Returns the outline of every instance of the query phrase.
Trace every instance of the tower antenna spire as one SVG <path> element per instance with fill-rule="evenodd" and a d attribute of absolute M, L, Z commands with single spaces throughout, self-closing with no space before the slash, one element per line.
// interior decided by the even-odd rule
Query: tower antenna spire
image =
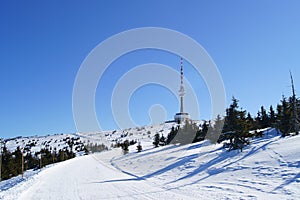
<path fill-rule="evenodd" d="M 181 77 L 180 75 L 181 81 L 181 85 L 183 85 L 183 60 L 181 56 L 180 61 L 180 68 L 181 66 L 180 71 Z"/>
<path fill-rule="evenodd" d="M 180 101 L 180 113 L 184 113 L 184 98 L 185 92 L 183 80 L 184 75 L 183 72 L 183 60 L 184 59 L 180 58 L 180 79 L 181 81 L 179 93 Z"/>

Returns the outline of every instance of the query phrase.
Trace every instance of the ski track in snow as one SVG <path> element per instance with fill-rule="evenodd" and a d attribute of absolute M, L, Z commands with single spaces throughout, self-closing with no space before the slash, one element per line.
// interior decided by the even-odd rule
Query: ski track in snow
<path fill-rule="evenodd" d="M 241 152 L 237 150 L 228 152 L 220 145 L 209 145 L 207 141 L 183 146 L 170 145 L 165 147 L 153 148 L 150 142 L 142 152 L 136 153 L 136 146 L 130 146 L 130 153 L 123 155 L 120 149 L 115 149 L 105 152 L 80 157 L 50 166 L 38 172 L 31 172 L 24 182 L 17 178 L 0 184 L 0 199 L 6 200 L 15 199 L 25 200 L 30 199 L 112 199 L 273 199 L 300 199 L 300 136 L 281 138 L 270 131 L 264 138 L 253 139 L 250 144 Z"/>
<path fill-rule="evenodd" d="M 186 197 L 149 184 L 146 180 L 135 180 L 132 176 L 122 173 L 101 159 L 106 156 L 108 156 L 113 152 L 106 152 L 106 153 L 90 155 L 66 161 L 41 172 L 35 177 L 35 181 L 29 182 L 26 184 L 28 188 L 27 189 L 22 186 L 19 186 L 19 190 L 24 189 L 18 197 L 13 190 L 17 188 L 11 188 L 11 191 L 7 191 L 7 193 L 3 199 L 40 199 L 103 199 L 156 199 L 161 198 L 166 199 L 170 198 L 175 199 L 189 199 Z"/>

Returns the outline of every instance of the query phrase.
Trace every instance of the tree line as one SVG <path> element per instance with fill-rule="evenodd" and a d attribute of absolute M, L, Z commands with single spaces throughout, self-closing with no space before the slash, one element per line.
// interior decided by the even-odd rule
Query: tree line
<path fill-rule="evenodd" d="M 14 152 L 10 152 L 4 144 L 2 151 L 1 180 L 5 180 L 21 174 L 25 171 L 31 169 L 40 169 L 45 166 L 51 164 L 67 160 L 75 157 L 75 153 L 67 148 L 61 149 L 58 152 L 54 147 L 54 151 L 51 151 L 47 148 L 42 148 L 39 152 L 31 153 L 30 151 L 26 151 L 18 146 Z"/>
<path fill-rule="evenodd" d="M 219 143 L 225 140 L 229 140 L 228 147 L 230 149 L 242 149 L 245 145 L 249 144 L 248 138 L 257 137 L 261 137 L 263 132 L 258 130 L 270 127 L 276 128 L 277 132 L 283 137 L 287 136 L 296 131 L 295 128 L 295 119 L 298 121 L 297 117 L 300 113 L 299 104 L 300 106 L 300 101 L 292 96 L 288 98 L 283 95 L 281 100 L 277 105 L 275 110 L 271 104 L 268 110 L 263 106 L 261 106 L 256 115 L 252 116 L 247 110 L 240 108 L 239 101 L 234 96 L 230 105 L 226 110 L 226 113 L 224 117 L 219 116 L 215 119 L 210 121 L 206 121 L 199 126 L 192 122 L 188 121 L 180 128 L 179 126 L 173 127 L 170 132 L 166 137 L 157 133 L 154 138 L 153 145 L 156 147 L 166 145 L 172 143 L 176 143 L 187 144 L 202 141 L 206 139 L 210 140 L 213 143 Z M 293 108 L 296 108 L 296 112 L 293 112 Z"/>

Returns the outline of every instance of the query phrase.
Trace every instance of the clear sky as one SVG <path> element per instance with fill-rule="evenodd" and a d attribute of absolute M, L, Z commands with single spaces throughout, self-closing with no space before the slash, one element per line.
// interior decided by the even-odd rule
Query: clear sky
<path fill-rule="evenodd" d="M 223 79 L 226 91 L 228 106 L 233 95 L 240 100 L 240 105 L 255 115 L 261 105 L 268 107 L 279 102 L 282 95 L 290 96 L 290 88 L 289 69 L 293 74 L 297 93 L 300 94 L 300 2 L 296 0 L 281 1 L 277 0 L 237 1 L 179 1 L 173 0 L 167 1 L 112 1 L 52 1 L 1 1 L 0 6 L 0 118 L 0 137 L 7 137 L 76 132 L 72 112 L 72 91 L 77 72 L 86 56 L 102 41 L 115 34 L 129 29 L 143 27 L 162 27 L 172 29 L 186 34 L 202 45 L 210 55 L 218 67 Z M 96 95 L 96 109 L 97 115 L 104 129 L 117 129 L 110 111 L 110 99 L 113 87 L 117 81 L 125 72 L 138 65 L 151 62 L 161 63 L 179 69 L 179 57 L 168 53 L 151 50 L 131 53 L 122 57 L 112 64 L 99 84 Z M 178 110 L 178 103 L 175 97 L 166 90 L 156 85 L 148 85 L 136 91 L 130 102 L 130 111 L 137 124 L 143 125 L 149 123 L 148 111 L 152 104 L 164 104 L 169 120 Z M 207 90 L 200 76 L 196 76 L 191 66 L 186 62 L 185 73 L 200 98 L 200 119 L 209 119 L 209 98 Z"/>

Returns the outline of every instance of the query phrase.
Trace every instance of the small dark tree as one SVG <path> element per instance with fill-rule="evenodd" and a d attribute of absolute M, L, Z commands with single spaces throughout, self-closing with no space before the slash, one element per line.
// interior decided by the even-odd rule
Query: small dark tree
<path fill-rule="evenodd" d="M 214 122 L 215 123 L 210 126 L 209 127 L 205 138 L 211 141 L 211 143 L 217 143 L 218 140 L 222 132 L 224 121 L 221 117 L 222 116 L 218 115 Z"/>
<path fill-rule="evenodd" d="M 166 144 L 170 144 L 171 142 L 175 137 L 178 131 L 178 129 L 176 128 L 174 128 L 174 125 L 171 129 L 171 130 L 167 137 Z"/>
<path fill-rule="evenodd" d="M 238 110 L 239 106 L 238 105 L 238 100 L 233 97 L 231 106 L 226 110 L 225 124 L 224 125 L 223 133 L 220 138 L 219 142 L 225 139 L 230 139 L 230 145 L 229 143 L 230 150 L 236 148 L 237 146 L 236 144 L 239 144 L 238 148 L 243 148 L 244 144 L 249 143 L 244 139 L 249 135 L 249 131 L 246 120 L 246 111 L 244 110 Z M 243 145 L 242 145 L 238 143 L 239 141 L 243 141 Z"/>
<path fill-rule="evenodd" d="M 226 109 L 226 114 L 225 121 L 223 129 L 223 132 L 235 131 L 238 130 L 240 131 L 239 123 L 239 119 L 238 114 L 239 116 L 238 105 L 238 101 L 234 96 L 232 99 L 232 103 L 229 108 Z"/>
<path fill-rule="evenodd" d="M 260 110 L 261 117 L 260 124 L 260 128 L 265 128 L 269 127 L 270 123 L 270 121 L 266 111 L 264 107 L 262 105 L 261 108 L 261 112 Z"/>
<path fill-rule="evenodd" d="M 186 120 L 182 128 L 179 128 L 178 132 L 172 141 L 173 144 L 179 144 L 183 145 L 187 144 L 191 144 L 193 141 L 199 128 L 195 123 L 191 123 L 191 121 L 190 120 Z"/>
<path fill-rule="evenodd" d="M 165 146 L 166 144 L 166 138 L 162 135 L 159 140 L 159 145 L 161 146 Z"/>
<path fill-rule="evenodd" d="M 128 152 L 129 151 L 128 146 L 129 148 L 129 141 L 127 140 L 125 140 L 123 144 L 122 148 L 124 152 Z"/>
<path fill-rule="evenodd" d="M 156 147 L 160 146 L 159 145 L 160 140 L 160 136 L 159 133 L 156 133 L 154 137 L 153 145 Z"/>
<path fill-rule="evenodd" d="M 276 117 L 275 112 L 271 104 L 269 112 L 269 118 L 270 122 L 269 120 L 270 126 L 275 126 L 276 121 Z"/>
<path fill-rule="evenodd" d="M 291 124 L 291 114 L 288 103 L 285 97 L 283 96 L 281 101 L 281 105 L 278 105 L 277 108 L 277 117 L 278 121 L 276 121 L 280 124 L 278 124 L 278 128 L 280 129 L 282 133 L 282 137 L 288 136 L 291 129 L 290 122 Z"/>
<path fill-rule="evenodd" d="M 208 126 L 206 121 L 204 121 L 204 122 L 200 127 L 200 131 L 199 129 L 196 133 L 195 139 L 194 137 L 193 143 L 197 142 L 202 141 L 204 140 L 208 131 Z"/>
<path fill-rule="evenodd" d="M 138 142 L 137 148 L 137 152 L 141 152 L 142 150 L 142 146 L 140 142 Z"/>

